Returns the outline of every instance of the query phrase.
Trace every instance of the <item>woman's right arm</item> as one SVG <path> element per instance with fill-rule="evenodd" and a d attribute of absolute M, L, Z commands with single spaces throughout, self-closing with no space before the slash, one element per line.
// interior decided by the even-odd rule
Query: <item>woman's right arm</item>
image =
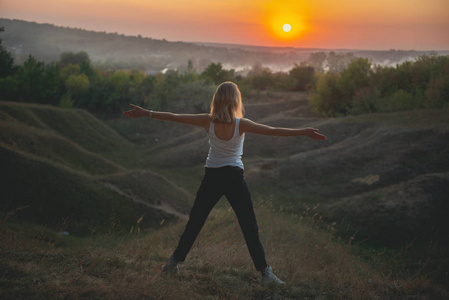
<path fill-rule="evenodd" d="M 177 114 L 169 112 L 163 112 L 146 110 L 141 107 L 131 104 L 129 105 L 135 109 L 127 111 L 123 114 L 127 117 L 133 118 L 138 117 L 150 117 L 159 120 L 176 122 L 186 124 L 202 127 L 208 130 L 209 125 L 210 121 L 208 114 Z"/>
<path fill-rule="evenodd" d="M 242 118 L 240 122 L 240 135 L 246 132 L 256 134 L 274 136 L 282 136 L 286 137 L 299 136 L 306 136 L 313 139 L 318 140 L 327 140 L 326 136 L 322 135 L 323 134 L 318 133 L 319 129 L 309 128 L 305 128 L 297 129 L 291 128 L 273 127 L 263 124 L 257 123 L 253 121 L 248 119 Z"/>

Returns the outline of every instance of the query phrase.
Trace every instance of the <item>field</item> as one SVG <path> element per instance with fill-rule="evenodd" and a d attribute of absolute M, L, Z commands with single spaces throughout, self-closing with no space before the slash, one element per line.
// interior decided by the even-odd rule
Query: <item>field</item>
<path fill-rule="evenodd" d="M 0 208 L 0 299 L 74 298 L 190 299 L 448 299 L 448 221 L 445 215 L 449 193 L 449 110 L 430 110 L 329 119 L 315 117 L 302 93 L 270 93 L 247 96 L 246 107 L 248 117 L 274 126 L 315 127 L 328 136 L 327 143 L 298 138 L 276 138 L 247 135 L 244 149 L 245 175 L 252 191 L 262 239 L 270 263 L 278 276 L 288 283 L 284 289 L 268 289 L 260 286 L 234 215 L 225 199 L 214 209 L 178 276 L 163 276 L 160 269 L 175 247 L 202 175 L 208 144 L 204 132 L 195 128 L 145 119 L 130 120 L 122 118 L 103 122 L 83 110 L 65 110 L 48 106 L 0 102 L 0 140 L 2 183 L 2 200 Z"/>

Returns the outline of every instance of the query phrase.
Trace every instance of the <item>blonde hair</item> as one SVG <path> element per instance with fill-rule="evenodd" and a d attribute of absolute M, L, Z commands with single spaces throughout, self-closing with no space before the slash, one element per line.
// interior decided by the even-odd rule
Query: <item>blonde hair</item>
<path fill-rule="evenodd" d="M 211 105 L 210 115 L 213 122 L 220 123 L 231 123 L 237 118 L 243 117 L 244 113 L 244 109 L 241 96 L 241 93 L 237 85 L 232 82 L 228 81 L 220 84 L 214 93 Z"/>

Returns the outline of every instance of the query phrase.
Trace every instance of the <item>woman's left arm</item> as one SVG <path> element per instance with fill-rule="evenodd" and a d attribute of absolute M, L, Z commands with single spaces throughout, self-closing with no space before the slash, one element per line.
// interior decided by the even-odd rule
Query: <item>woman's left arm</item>
<path fill-rule="evenodd" d="M 296 136 L 306 136 L 313 139 L 318 140 L 327 140 L 326 136 L 323 135 L 317 132 L 320 130 L 313 128 L 304 128 L 298 129 L 277 127 L 273 127 L 263 124 L 257 123 L 248 119 L 242 119 L 240 125 L 240 133 L 242 134 L 246 132 L 257 134 L 273 136 L 283 136 L 287 137 Z"/>

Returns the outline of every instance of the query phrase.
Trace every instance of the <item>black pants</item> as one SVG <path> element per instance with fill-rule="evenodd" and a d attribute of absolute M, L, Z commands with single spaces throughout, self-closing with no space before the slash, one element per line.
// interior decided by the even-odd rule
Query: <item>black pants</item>
<path fill-rule="evenodd" d="M 237 217 L 253 262 L 258 271 L 264 270 L 267 266 L 263 247 L 260 242 L 257 223 L 250 194 L 241 168 L 228 166 L 219 168 L 206 168 L 204 177 L 198 192 L 187 223 L 178 245 L 173 254 L 174 259 L 181 262 L 184 261 L 196 238 L 203 226 L 211 210 L 222 196 L 225 195 L 232 207 Z"/>

